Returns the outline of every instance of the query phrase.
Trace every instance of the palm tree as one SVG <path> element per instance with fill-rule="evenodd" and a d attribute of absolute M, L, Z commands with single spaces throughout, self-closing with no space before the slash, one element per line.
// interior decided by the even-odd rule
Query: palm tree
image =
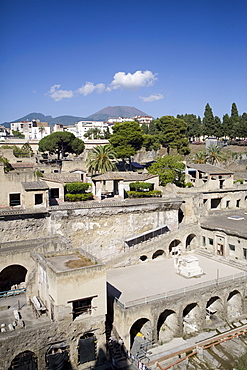
<path fill-rule="evenodd" d="M 45 131 L 45 130 L 44 126 L 40 126 L 39 129 L 40 134 L 41 132 L 41 138 L 43 138 L 43 134 Z"/>
<path fill-rule="evenodd" d="M 222 151 L 222 148 L 216 145 L 211 145 L 207 148 L 206 153 L 206 162 L 207 162 L 213 165 L 221 162 L 225 161 L 225 157 Z"/>
<path fill-rule="evenodd" d="M 195 153 L 195 156 L 193 162 L 199 164 L 205 164 L 206 162 L 207 157 L 206 156 L 206 152 L 202 150 L 199 150 L 199 151 Z"/>
<path fill-rule="evenodd" d="M 93 174 L 100 173 L 104 173 L 108 171 L 112 171 L 116 169 L 116 165 L 112 162 L 117 160 L 116 159 L 115 154 L 112 147 L 112 146 L 108 144 L 109 145 L 103 145 L 105 146 L 98 145 L 93 148 L 92 152 L 89 153 L 87 161 L 88 172 L 90 172 Z"/>

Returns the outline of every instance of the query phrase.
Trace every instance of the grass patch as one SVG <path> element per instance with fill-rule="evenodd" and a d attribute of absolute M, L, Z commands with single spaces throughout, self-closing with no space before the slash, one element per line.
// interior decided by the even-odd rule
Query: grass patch
<path fill-rule="evenodd" d="M 84 267 L 93 265 L 96 264 L 89 259 L 83 256 L 79 256 L 79 258 L 74 260 L 70 260 L 65 263 L 66 266 L 72 269 L 75 268 L 77 268 Z"/>

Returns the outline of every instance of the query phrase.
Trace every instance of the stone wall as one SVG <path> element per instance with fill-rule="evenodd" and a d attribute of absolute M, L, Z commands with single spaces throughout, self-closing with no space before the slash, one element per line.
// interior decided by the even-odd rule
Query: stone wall
<path fill-rule="evenodd" d="M 118 330 L 119 334 L 123 339 L 128 350 L 130 347 L 130 333 L 134 323 L 143 318 L 149 321 L 151 330 L 148 335 L 148 340 L 157 342 L 159 334 L 158 331 L 158 321 L 164 311 L 173 311 L 176 316 L 176 322 L 173 329 L 173 337 L 186 337 L 186 332 L 183 323 L 184 310 L 186 306 L 195 303 L 197 307 L 197 311 L 193 316 L 193 321 L 196 326 L 198 331 L 214 329 L 212 321 L 210 327 L 206 319 L 206 306 L 211 297 L 219 297 L 221 301 L 222 306 L 217 313 L 218 317 L 223 321 L 229 322 L 246 317 L 246 290 L 245 277 L 240 279 L 223 283 L 219 286 L 215 285 L 204 287 L 202 296 L 201 289 L 188 291 L 186 293 L 174 294 L 174 296 L 154 299 L 132 307 L 125 308 L 119 303 L 109 300 L 113 306 L 109 309 L 114 313 L 114 325 Z M 241 314 L 237 317 L 230 317 L 227 307 L 229 303 L 228 300 L 230 292 L 240 291 L 241 297 L 241 302 L 239 305 L 241 308 Z M 216 328 L 218 321 L 215 320 Z M 167 341 L 171 339 L 170 337 Z"/>
<path fill-rule="evenodd" d="M 1 243 L 5 242 L 41 238 L 58 235 L 67 238 L 71 243 L 74 248 L 82 248 L 88 252 L 95 255 L 99 258 L 104 258 L 122 250 L 124 246 L 124 240 L 128 238 L 160 226 L 167 224 L 172 231 L 178 229 L 178 209 L 181 203 L 180 200 L 161 200 L 157 200 L 128 202 L 124 201 L 120 202 L 104 203 L 91 203 L 88 205 L 78 205 L 51 207 L 48 214 L 38 214 L 40 213 L 27 214 L 23 211 L 15 214 L 7 213 L 2 213 L 3 217 L 0 217 L 0 223 Z"/>
<path fill-rule="evenodd" d="M 0 369 L 9 369 L 11 362 L 19 353 L 26 351 L 32 351 L 36 357 L 37 355 L 38 365 L 38 369 L 46 369 L 45 360 L 45 355 L 50 346 L 56 343 L 65 342 L 68 346 L 70 355 L 70 359 L 73 369 L 82 369 L 82 365 L 77 366 L 78 352 L 77 346 L 79 338 L 87 331 L 92 332 L 96 337 L 98 342 L 97 347 L 98 353 L 101 354 L 101 358 L 97 361 L 103 361 L 104 354 L 106 353 L 105 344 L 105 316 L 99 317 L 98 315 L 97 317 L 74 322 L 65 321 L 57 323 L 48 322 L 44 323 L 36 324 L 33 329 L 24 329 L 10 333 L 2 333 L 0 337 L 0 353 L 2 354 L 0 357 Z"/>

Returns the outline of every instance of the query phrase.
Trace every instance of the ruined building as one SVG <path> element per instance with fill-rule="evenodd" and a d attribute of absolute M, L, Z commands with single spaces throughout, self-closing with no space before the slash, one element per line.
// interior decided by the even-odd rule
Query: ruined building
<path fill-rule="evenodd" d="M 50 206 L 46 203 L 48 188 L 35 188 L 34 180 L 26 178 L 18 185 L 21 196 L 25 196 L 27 207 L 3 207 L 0 211 L 0 284 L 1 288 L 0 309 L 1 332 L 0 337 L 0 369 L 19 369 L 21 364 L 36 369 L 53 368 L 55 360 L 71 365 L 73 369 L 100 368 L 110 368 L 111 360 L 109 349 L 109 336 L 120 337 L 126 350 L 134 354 L 146 343 L 150 346 L 159 345 L 180 337 L 186 338 L 201 332 L 213 330 L 220 323 L 243 319 L 247 316 L 246 287 L 247 252 L 246 217 L 247 188 L 243 185 L 234 187 L 232 183 L 225 186 L 205 186 L 189 189 L 178 189 L 174 186 L 165 188 L 162 198 L 152 199 L 123 200 L 119 199 L 63 204 Z M 36 199 L 35 194 L 42 194 L 42 205 L 30 203 Z M 15 192 L 7 188 L 2 191 L 6 195 Z M 181 266 L 188 270 L 181 274 Z"/>

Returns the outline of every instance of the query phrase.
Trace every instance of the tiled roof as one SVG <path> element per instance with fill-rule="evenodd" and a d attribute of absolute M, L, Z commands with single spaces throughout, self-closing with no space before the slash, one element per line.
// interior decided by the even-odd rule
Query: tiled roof
<path fill-rule="evenodd" d="M 47 190 L 48 188 L 47 184 L 43 181 L 34 181 L 32 182 L 22 182 L 22 185 L 26 191 L 41 190 Z"/>
<path fill-rule="evenodd" d="M 81 180 L 81 174 L 79 173 L 73 173 L 75 174 L 67 173 L 45 173 L 42 179 L 44 180 L 58 182 L 63 183 L 80 182 Z"/>
<path fill-rule="evenodd" d="M 36 165 L 33 163 L 27 163 L 23 162 L 20 162 L 16 163 L 11 163 L 11 165 L 14 169 L 27 168 L 32 168 Z"/>
<path fill-rule="evenodd" d="M 198 171 L 206 173 L 212 175 L 230 174 L 233 174 L 233 172 L 228 170 L 223 169 L 210 164 L 199 164 L 193 163 L 191 164 L 187 164 L 188 169 L 189 168 L 198 170 Z"/>
<path fill-rule="evenodd" d="M 140 174 L 136 172 L 105 172 L 107 173 L 96 176 L 91 179 L 94 181 L 114 180 L 133 181 L 144 181 L 152 178 L 157 177 L 157 175 L 145 174 Z"/>

